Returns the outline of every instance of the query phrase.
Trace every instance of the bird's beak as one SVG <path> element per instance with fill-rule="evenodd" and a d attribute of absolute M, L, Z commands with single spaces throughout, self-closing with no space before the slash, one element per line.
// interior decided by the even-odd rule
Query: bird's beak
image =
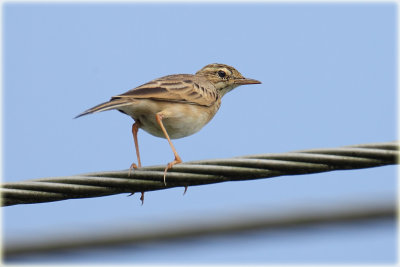
<path fill-rule="evenodd" d="M 261 84 L 261 82 L 257 80 L 253 79 L 245 78 L 241 78 L 243 79 L 236 79 L 234 82 L 234 84 L 240 85 L 255 84 Z"/>

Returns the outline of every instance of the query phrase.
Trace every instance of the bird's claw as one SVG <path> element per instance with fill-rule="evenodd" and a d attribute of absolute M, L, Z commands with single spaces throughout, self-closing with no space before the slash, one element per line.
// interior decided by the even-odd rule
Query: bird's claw
<path fill-rule="evenodd" d="M 164 185 L 167 186 L 166 181 L 166 177 L 167 171 L 173 167 L 175 165 L 182 162 L 181 158 L 176 156 L 174 160 L 174 161 L 171 162 L 167 164 L 166 169 L 165 167 L 163 179 L 164 181 Z"/>
<path fill-rule="evenodd" d="M 144 193 L 142 190 L 140 199 L 142 203 L 140 204 L 143 205 L 144 201 Z"/>
<path fill-rule="evenodd" d="M 128 178 L 131 174 L 132 169 L 136 169 L 134 170 L 138 169 L 138 166 L 134 163 L 132 163 L 129 169 L 128 176 Z"/>

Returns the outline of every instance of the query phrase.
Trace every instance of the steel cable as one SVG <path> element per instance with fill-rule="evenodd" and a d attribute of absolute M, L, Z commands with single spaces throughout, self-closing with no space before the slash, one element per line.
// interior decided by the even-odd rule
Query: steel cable
<path fill-rule="evenodd" d="M 273 177 L 285 175 L 305 174 L 329 171 L 366 168 L 394 164 L 398 164 L 398 142 L 393 142 L 384 143 L 366 144 L 327 149 L 317 149 L 297 151 L 288 153 L 251 155 L 226 159 L 205 160 L 188 162 L 176 165 L 167 173 L 167 185 L 165 186 L 163 180 L 164 165 L 158 166 L 144 167 L 129 174 L 129 170 L 101 172 L 97 172 L 73 176 L 43 178 L 11 183 L 3 183 L 0 189 L 2 197 L 2 206 L 48 202 L 77 198 L 83 198 L 104 196 L 122 193 L 129 193 L 142 192 L 165 189 L 175 187 L 200 185 L 230 181 L 238 181 Z"/>
<path fill-rule="evenodd" d="M 344 223 L 366 224 L 381 220 L 396 220 L 396 207 L 395 202 L 369 202 L 364 199 L 356 201 L 352 199 L 342 200 L 331 206 L 326 204 L 319 208 L 306 206 L 297 206 L 291 210 L 270 210 L 266 208 L 261 208 L 246 210 L 236 210 L 232 214 L 224 210 L 224 215 L 210 217 L 205 221 L 193 216 L 190 220 L 178 218 L 168 224 L 161 224 L 141 226 L 133 224 L 122 224 L 118 221 L 111 232 L 108 226 L 93 233 L 87 233 L 82 229 L 67 233 L 56 231 L 46 237 L 40 236 L 34 239 L 17 239 L 11 242 L 4 242 L 4 259 L 9 260 L 13 258 L 45 254 L 50 255 L 66 252 L 70 255 L 85 253 L 85 249 L 93 250 L 100 249 L 103 253 L 109 249 L 119 249 L 123 246 L 130 246 L 134 250 L 133 246 L 138 245 L 171 242 L 184 242 L 188 240 L 192 242 L 197 238 L 240 234 L 257 231 L 263 236 L 266 231 L 273 231 L 275 235 L 277 229 L 283 230 L 288 229 L 300 231 L 302 227 L 308 226 L 307 230 L 320 228 L 311 225 L 339 223 L 342 227 Z"/>

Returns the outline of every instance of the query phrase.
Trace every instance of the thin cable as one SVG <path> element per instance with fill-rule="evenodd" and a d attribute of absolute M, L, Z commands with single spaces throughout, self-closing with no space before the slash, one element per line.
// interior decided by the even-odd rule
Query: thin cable
<path fill-rule="evenodd" d="M 341 201 L 334 206 L 326 206 L 322 208 L 298 207 L 294 210 L 284 211 L 272 211 L 264 208 L 255 210 L 248 210 L 220 216 L 211 217 L 201 221 L 197 218 L 186 219 L 178 218 L 176 222 L 172 222 L 168 224 L 147 225 L 146 227 L 135 225 L 117 224 L 111 232 L 108 225 L 103 231 L 99 230 L 94 233 L 87 233 L 81 229 L 67 235 L 58 231 L 44 237 L 28 240 L 24 239 L 4 244 L 4 258 L 8 260 L 29 255 L 39 255 L 44 253 L 48 255 L 67 251 L 71 255 L 76 252 L 80 254 L 85 253 L 84 249 L 100 249 L 104 253 L 106 248 L 118 249 L 115 246 L 153 244 L 171 241 L 178 242 L 193 241 L 198 237 L 225 235 L 232 235 L 249 231 L 263 230 L 262 236 L 267 231 L 273 231 L 275 235 L 277 229 L 288 229 L 295 230 L 305 226 L 310 226 L 318 224 L 349 223 L 366 223 L 375 220 L 396 220 L 396 211 L 395 202 L 367 203 L 363 200 L 357 201 Z"/>
<path fill-rule="evenodd" d="M 3 184 L 0 189 L 2 196 L 2 206 L 48 202 L 77 198 L 83 198 L 104 196 L 125 193 L 143 192 L 170 188 L 209 184 L 230 181 L 240 181 L 289 175 L 315 173 L 337 170 L 357 169 L 381 166 L 385 165 L 398 164 L 398 142 L 389 142 L 341 147 L 339 148 L 305 150 L 287 153 L 254 155 L 225 159 L 194 161 L 175 165 L 167 174 L 167 187 L 163 181 L 163 174 L 165 166 L 156 166 L 146 167 L 134 171 L 129 175 L 129 170 L 91 173 L 73 176 L 43 178 Z"/>

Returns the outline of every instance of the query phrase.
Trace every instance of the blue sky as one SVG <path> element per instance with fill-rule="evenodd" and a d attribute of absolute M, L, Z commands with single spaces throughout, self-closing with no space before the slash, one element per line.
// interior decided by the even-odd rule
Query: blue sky
<path fill-rule="evenodd" d="M 96 171 L 126 169 L 136 160 L 131 132 L 132 119 L 116 111 L 111 111 L 74 119 L 77 114 L 97 104 L 157 77 L 175 73 L 193 73 L 210 63 L 218 62 L 235 66 L 244 76 L 262 81 L 262 85 L 242 86 L 225 96 L 220 110 L 211 122 L 196 135 L 173 141 L 183 161 L 228 157 L 262 153 L 276 153 L 304 149 L 390 141 L 396 140 L 396 4 L 261 4 L 152 4 L 126 3 L 119 4 L 3 4 L 3 124 L 4 182 L 44 177 L 70 175 Z M 46 236 L 53 231 L 70 231 L 94 230 L 121 223 L 144 225 L 169 222 L 202 214 L 204 218 L 250 210 L 271 212 L 296 210 L 299 206 L 321 207 L 359 201 L 367 203 L 394 201 L 396 196 L 396 168 L 391 166 L 363 170 L 345 171 L 194 187 L 182 198 L 182 188 L 146 193 L 144 206 L 140 206 L 139 195 L 128 198 L 124 195 L 3 208 L 5 241 Z M 301 247 L 310 251 L 323 247 L 334 253 L 314 260 L 327 263 L 348 262 L 374 263 L 394 261 L 394 224 L 375 224 L 367 232 L 381 245 L 374 249 L 360 246 L 365 243 L 363 229 L 340 229 L 315 232 L 316 240 L 310 240 L 309 235 L 285 236 L 274 256 L 252 256 L 253 263 L 271 263 L 313 262 L 313 256 L 306 259 L 295 253 Z M 166 164 L 174 158 L 166 140 L 139 131 L 142 165 Z M 231 246 L 231 253 L 244 261 L 250 256 L 237 247 L 240 241 L 221 241 L 216 246 L 210 244 L 189 249 L 182 260 L 194 259 L 199 251 L 203 254 Z M 123 251 L 114 258 L 104 254 L 114 262 L 169 262 L 178 248 L 167 255 L 137 259 Z M 76 262 L 84 261 L 83 256 L 76 255 Z M 99 257 L 92 257 L 86 255 L 87 262 Z M 287 251 L 284 240 L 291 244 Z"/>

